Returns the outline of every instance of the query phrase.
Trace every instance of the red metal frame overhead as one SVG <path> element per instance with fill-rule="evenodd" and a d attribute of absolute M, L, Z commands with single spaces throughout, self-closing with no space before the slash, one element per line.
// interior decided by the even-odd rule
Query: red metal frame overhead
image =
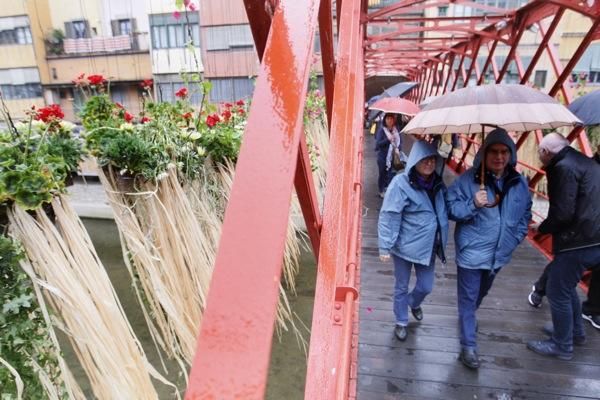
<path fill-rule="evenodd" d="M 547 54 L 556 77 L 550 95 L 561 93 L 566 103 L 570 101 L 566 83 L 575 65 L 591 42 L 600 38 L 600 1 L 534 0 L 519 10 L 499 9 L 464 0 L 402 0 L 391 6 L 367 13 L 367 0 L 306 0 L 269 0 L 262 2 L 244 0 L 261 65 L 227 210 L 210 291 L 199 337 L 197 353 L 192 367 L 186 399 L 263 398 L 265 393 L 289 210 L 292 189 L 296 189 L 318 265 L 305 394 L 306 399 L 343 399 L 356 397 L 358 302 L 362 192 L 361 176 L 363 144 L 362 131 L 365 77 L 386 73 L 406 76 L 420 84 L 409 95 L 416 103 L 430 96 L 442 94 L 468 84 L 472 77 L 482 85 L 489 70 L 500 83 L 514 61 L 521 83 L 527 84 L 542 54 Z M 318 207 L 302 125 L 302 117 L 312 56 L 312 43 L 318 20 L 330 139 L 328 178 L 322 216 Z M 562 65 L 550 40 L 566 10 L 571 10 L 592 19 L 592 26 L 566 66 Z M 541 39 L 528 67 L 524 69 L 517 48 L 524 32 L 532 26 L 536 26 Z M 478 18 L 426 17 L 429 9 L 459 4 L 486 13 Z M 476 135 L 461 137 L 463 155 L 448 162 L 451 169 L 460 172 L 467 168 L 468 152 L 479 147 Z M 576 128 L 568 135 L 585 153 L 592 154 L 584 129 Z M 533 190 L 544 175 L 539 168 L 521 163 L 519 167 L 535 172 L 529 184 Z M 498 44 L 510 47 L 501 66 L 496 63 Z M 332 9 L 335 13 L 339 43 L 334 57 Z M 548 237 L 534 237 L 539 248 L 549 254 Z M 530 134 L 541 140 L 541 131 L 521 135 L 516 146 L 521 147 Z M 481 52 L 488 54 L 482 67 L 475 61 Z M 393 31 L 368 35 L 368 29 L 382 30 L 382 26 Z"/>

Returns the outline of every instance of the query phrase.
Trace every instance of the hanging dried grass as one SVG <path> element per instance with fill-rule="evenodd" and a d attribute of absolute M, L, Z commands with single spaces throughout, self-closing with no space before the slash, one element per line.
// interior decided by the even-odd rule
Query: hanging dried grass
<path fill-rule="evenodd" d="M 59 316 L 79 360 L 88 377 L 95 398 L 158 398 L 151 381 L 151 376 L 169 385 L 150 365 L 124 313 L 104 268 L 83 225 L 68 203 L 58 195 L 51 204 L 56 217 L 56 226 L 42 210 L 37 210 L 35 218 L 16 205 L 9 211 L 10 231 L 23 245 L 37 277 L 43 285 L 47 299 Z"/>
<path fill-rule="evenodd" d="M 113 209 L 116 222 L 127 250 L 124 257 L 130 272 L 142 290 L 137 292 L 154 341 L 179 362 L 182 372 L 186 370 L 185 364 L 191 365 L 195 352 L 196 342 L 209 285 L 214 257 L 213 249 L 203 244 L 213 240 L 198 225 L 191 206 L 178 181 L 176 167 L 170 167 L 165 177 L 156 183 L 142 181 L 133 193 L 120 192 L 114 173 L 106 174 L 100 170 L 99 175 Z"/>

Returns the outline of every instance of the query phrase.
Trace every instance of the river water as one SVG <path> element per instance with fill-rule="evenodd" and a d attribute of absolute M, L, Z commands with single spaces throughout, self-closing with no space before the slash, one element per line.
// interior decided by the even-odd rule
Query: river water
<path fill-rule="evenodd" d="M 180 372 L 175 364 L 165 359 L 165 363 L 168 373 L 162 369 L 159 355 L 152 341 L 143 316 L 132 289 L 131 280 L 123 261 L 118 232 L 113 220 L 97 219 L 84 219 L 83 221 L 114 286 L 128 318 L 144 349 L 150 362 L 178 387 L 179 392 L 183 395 L 186 387 L 184 374 Z M 303 398 L 306 367 L 306 355 L 297 342 L 293 332 L 283 332 L 280 338 L 274 335 L 266 398 L 272 400 L 286 399 L 287 400 Z M 302 322 L 296 324 L 310 326 L 312 317 L 316 271 L 316 267 L 312 252 L 304 251 L 301 257 L 301 269 L 296 284 L 297 295 L 288 295 L 293 310 Z M 66 338 L 62 336 L 64 354 L 76 378 L 80 383 L 88 398 L 93 398 L 85 374 L 78 364 L 73 352 L 66 343 Z M 157 382 L 156 386 L 160 399 L 175 399 L 174 389 Z M 309 333 L 304 330 L 304 336 L 308 342 Z"/>

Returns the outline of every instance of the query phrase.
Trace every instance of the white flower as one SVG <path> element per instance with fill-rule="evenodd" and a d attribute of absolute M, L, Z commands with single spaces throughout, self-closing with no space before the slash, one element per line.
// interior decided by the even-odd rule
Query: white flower
<path fill-rule="evenodd" d="M 200 138 L 201 136 L 200 132 L 196 131 L 190 132 L 189 139 L 194 140 L 196 140 Z"/>
<path fill-rule="evenodd" d="M 64 120 L 60 122 L 60 127 L 63 129 L 67 132 L 72 132 L 74 127 L 76 125 L 68 121 L 64 121 Z"/>
<path fill-rule="evenodd" d="M 206 149 L 204 147 L 200 146 L 198 146 L 197 149 L 196 149 L 199 156 L 204 156 L 206 153 Z"/>
<path fill-rule="evenodd" d="M 119 128 L 122 130 L 129 131 L 133 131 L 134 129 L 134 125 L 130 123 L 122 123 Z"/>

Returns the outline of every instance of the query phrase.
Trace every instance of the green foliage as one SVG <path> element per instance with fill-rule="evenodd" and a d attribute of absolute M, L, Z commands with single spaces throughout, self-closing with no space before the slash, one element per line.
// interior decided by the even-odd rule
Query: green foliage
<path fill-rule="evenodd" d="M 51 200 L 53 194 L 64 191 L 66 176 L 76 171 L 83 152 L 81 143 L 71 136 L 70 126 L 55 119 L 47 123 L 30 119 L 29 123 L 20 123 L 15 125 L 14 129 L 0 134 L 0 203 L 15 202 L 26 209 L 36 209 L 43 203 Z"/>
<path fill-rule="evenodd" d="M 200 143 L 207 153 L 211 155 L 212 160 L 218 163 L 222 163 L 226 160 L 236 161 L 238 156 L 241 144 L 242 132 L 234 127 L 224 127 L 224 126 L 219 129 L 207 129 L 200 138 Z"/>
<path fill-rule="evenodd" d="M 62 393 L 60 398 L 67 398 L 61 379 L 56 356 L 56 351 L 48 334 L 47 327 L 36 299 L 30 278 L 20 269 L 19 261 L 23 256 L 22 252 L 13 241 L 5 236 L 0 236 L 0 356 L 8 362 L 19 374 L 24 383 L 23 399 L 45 399 L 43 387 L 39 380 L 34 363 L 38 364 Z M 6 368 L 0 368 L 0 387 L 2 391 L 2 399 L 9 399 L 16 398 L 16 392 L 15 379 Z"/>

